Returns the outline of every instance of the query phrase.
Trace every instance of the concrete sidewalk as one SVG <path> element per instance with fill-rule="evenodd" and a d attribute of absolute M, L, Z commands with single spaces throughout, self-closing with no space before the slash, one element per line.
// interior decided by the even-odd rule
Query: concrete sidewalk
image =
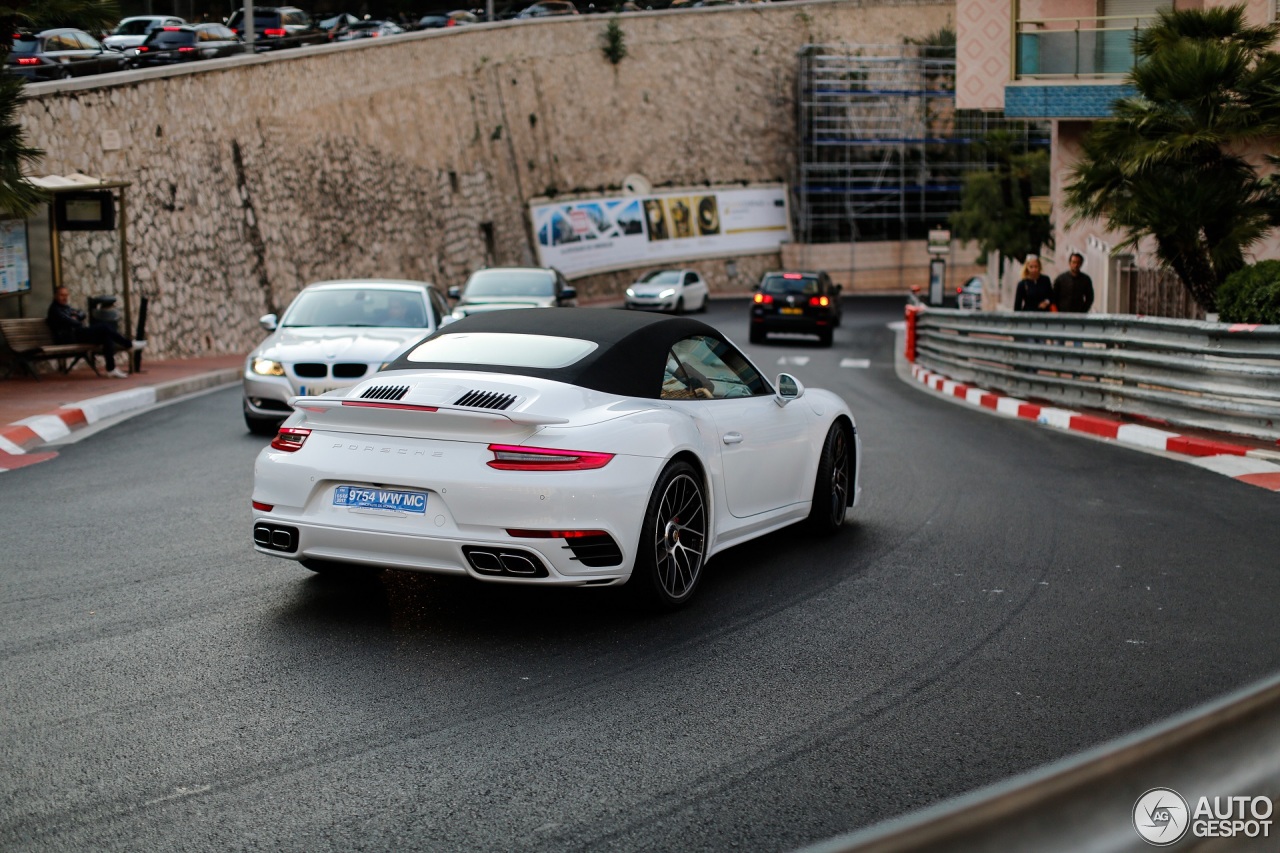
<path fill-rule="evenodd" d="M 56 372 L 42 373 L 39 381 L 27 375 L 15 375 L 0 382 L 0 471 L 43 461 L 57 454 L 42 450 L 45 445 L 108 418 L 141 411 L 158 403 L 210 388 L 239 382 L 245 356 L 231 355 L 182 360 L 152 361 L 144 357 L 142 370 L 123 379 L 114 379 L 96 375 L 83 364 L 65 375 Z"/>

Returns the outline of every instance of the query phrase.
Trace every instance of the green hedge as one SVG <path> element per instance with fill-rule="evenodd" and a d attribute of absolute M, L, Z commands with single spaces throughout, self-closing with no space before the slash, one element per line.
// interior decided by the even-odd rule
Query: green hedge
<path fill-rule="evenodd" d="M 1280 324 L 1280 260 L 1265 260 L 1232 273 L 1217 291 L 1217 306 L 1220 318 L 1223 322 L 1269 324 Z"/>

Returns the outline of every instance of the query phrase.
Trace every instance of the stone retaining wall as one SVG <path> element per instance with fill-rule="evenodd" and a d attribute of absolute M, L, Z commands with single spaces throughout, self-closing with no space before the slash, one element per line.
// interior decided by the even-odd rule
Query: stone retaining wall
<path fill-rule="evenodd" d="M 31 143 L 47 151 L 38 171 L 48 175 L 75 172 L 128 181 L 129 259 L 134 307 L 140 292 L 151 296 L 150 357 L 187 357 L 245 351 L 263 337 L 256 318 L 282 309 L 306 282 L 337 277 L 406 277 L 458 285 L 478 266 L 535 263 L 526 210 L 531 197 L 618 189 L 627 174 L 641 173 L 656 187 L 788 181 L 794 172 L 796 52 L 807 42 L 898 43 L 952 25 L 953 4 L 910 0 L 813 0 L 800 2 L 621 15 L 627 56 L 615 67 L 600 51 L 609 17 L 595 15 L 474 27 L 217 61 L 183 69 L 157 69 L 30 86 L 22 116 Z M 64 234 L 62 249 L 64 278 L 79 303 L 86 294 L 119 292 L 120 260 L 116 234 Z M 782 259 L 775 255 L 737 259 L 732 277 L 723 261 L 695 263 L 720 290 L 743 290 Z M 576 282 L 585 299 L 617 297 L 633 273 L 589 277 Z M 44 311 L 40 292 L 28 297 L 27 314 Z"/>

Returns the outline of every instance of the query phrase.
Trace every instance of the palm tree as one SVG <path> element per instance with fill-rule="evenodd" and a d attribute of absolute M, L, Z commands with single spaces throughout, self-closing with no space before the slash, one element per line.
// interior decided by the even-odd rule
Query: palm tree
<path fill-rule="evenodd" d="M 1161 12 L 1158 23 L 1140 34 L 1134 43 L 1137 62 L 1128 79 L 1137 94 L 1114 102 L 1112 118 L 1098 121 L 1083 142 L 1083 155 L 1064 191 L 1075 220 L 1098 218 L 1127 237 L 1121 248 L 1135 246 L 1146 236 L 1154 239 L 1157 258 L 1176 273 L 1197 303 L 1210 313 L 1215 310 L 1217 288 L 1229 274 L 1245 265 L 1244 251 L 1280 222 L 1280 191 L 1239 154 L 1248 145 L 1280 133 L 1280 55 L 1269 48 L 1280 32 L 1280 25 L 1249 26 L 1245 22 L 1243 5 L 1226 8 Z"/>
<path fill-rule="evenodd" d="M 43 151 L 28 145 L 22 127 L 16 119 L 23 100 L 23 79 L 13 75 L 0 73 L 0 211 L 23 217 L 29 215 L 43 198 L 42 193 L 24 178 L 24 169 L 43 155 Z M 11 52 L 13 33 L 21 26 L 40 28 L 55 26 L 75 26 L 93 32 L 100 32 L 116 22 L 120 13 L 115 0 L 11 0 L 5 5 L 0 5 L 0 67 Z"/>

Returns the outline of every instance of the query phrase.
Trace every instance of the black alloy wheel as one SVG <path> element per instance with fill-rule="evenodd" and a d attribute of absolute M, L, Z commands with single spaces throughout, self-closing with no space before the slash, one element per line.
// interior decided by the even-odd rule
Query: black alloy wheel
<path fill-rule="evenodd" d="M 832 534 L 839 530 L 843 523 L 847 511 L 851 485 L 850 464 L 851 444 L 847 429 L 842 423 L 837 422 L 829 429 L 822 451 L 817 471 L 809 521 L 810 525 L 819 533 Z"/>
<path fill-rule="evenodd" d="M 628 587 L 634 587 L 634 593 L 647 604 L 668 610 L 678 608 L 690 599 L 701 577 L 707 545 L 708 517 L 703 483 L 695 469 L 686 462 L 678 461 L 668 466 L 661 475 L 650 499 L 642 528 L 636 563 Z"/>

